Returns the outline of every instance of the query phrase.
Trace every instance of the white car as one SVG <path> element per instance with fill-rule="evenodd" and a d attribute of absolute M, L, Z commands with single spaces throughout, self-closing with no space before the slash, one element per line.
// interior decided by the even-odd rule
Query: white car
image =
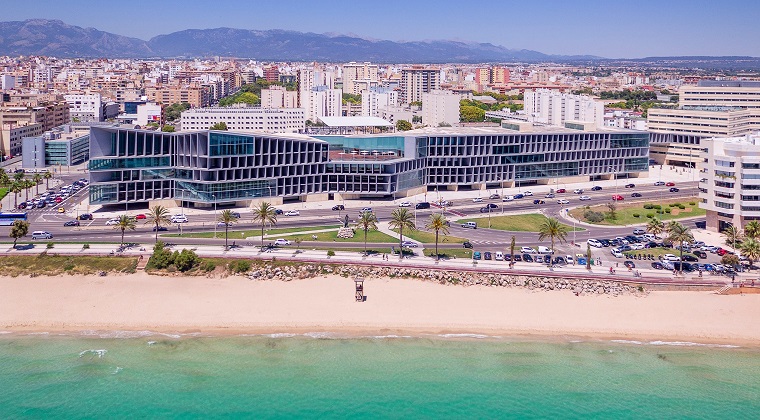
<path fill-rule="evenodd" d="M 276 239 L 274 243 L 275 246 L 281 246 L 290 245 L 291 243 L 289 240 L 280 238 L 281 239 Z"/>
<path fill-rule="evenodd" d="M 579 200 L 584 201 L 592 200 L 591 199 L 591 197 L 586 195 L 583 195 L 579 197 Z"/>
<path fill-rule="evenodd" d="M 666 254 L 663 256 L 663 260 L 672 262 L 676 262 L 680 261 L 680 259 L 679 257 L 672 254 Z"/>
<path fill-rule="evenodd" d="M 500 251 L 496 251 L 494 255 L 494 259 L 497 261 L 503 261 L 504 259 L 504 254 Z"/>
<path fill-rule="evenodd" d="M 574 192 L 576 194 L 581 194 L 585 191 L 582 189 L 575 189 Z"/>
<path fill-rule="evenodd" d="M 286 216 L 300 216 L 300 212 L 297 210 L 290 210 L 286 212 L 283 214 Z"/>
<path fill-rule="evenodd" d="M 557 201 L 558 204 L 563 205 L 569 204 L 569 201 L 565 199 L 561 199 Z"/>
<path fill-rule="evenodd" d="M 533 196 L 533 193 L 530 191 L 526 191 L 522 193 L 524 196 Z"/>
<path fill-rule="evenodd" d="M 174 223 L 187 223 L 188 221 L 187 217 L 184 215 L 174 215 L 173 217 L 172 215 L 171 222 Z"/>
<path fill-rule="evenodd" d="M 644 244 L 640 243 L 632 243 L 634 244 L 630 244 L 631 249 L 634 250 L 640 250 L 644 249 Z"/>
<path fill-rule="evenodd" d="M 370 207 L 365 207 L 360 210 L 361 213 L 365 213 L 369 212 L 370 213 L 372 212 L 372 208 Z"/>
<path fill-rule="evenodd" d="M 111 219 L 105 222 L 106 226 L 111 226 L 120 224 L 119 223 L 119 219 Z"/>
<path fill-rule="evenodd" d="M 574 263 L 574 257 L 571 255 L 567 255 L 566 254 L 565 259 L 569 265 Z"/>
<path fill-rule="evenodd" d="M 480 203 L 483 202 L 483 198 L 479 197 L 477 197 L 472 199 L 472 202 L 476 203 Z"/>
<path fill-rule="evenodd" d="M 587 241 L 588 245 L 598 248 L 602 248 L 603 246 L 603 245 L 599 240 L 595 239 L 590 239 Z"/>
<path fill-rule="evenodd" d="M 526 247 L 524 246 L 520 248 L 520 252 L 522 253 L 535 254 L 536 252 L 536 250 L 535 249 L 531 247 Z"/>
<path fill-rule="evenodd" d="M 399 203 L 399 207 L 410 207 L 411 205 L 411 203 L 406 201 Z"/>
<path fill-rule="evenodd" d="M 614 248 L 612 249 L 611 250 L 611 254 L 616 257 L 619 258 L 625 257 L 624 256 L 618 249 Z"/>
<path fill-rule="evenodd" d="M 637 228 L 633 230 L 633 234 L 636 235 L 644 235 L 646 232 L 646 230 L 642 228 Z"/>

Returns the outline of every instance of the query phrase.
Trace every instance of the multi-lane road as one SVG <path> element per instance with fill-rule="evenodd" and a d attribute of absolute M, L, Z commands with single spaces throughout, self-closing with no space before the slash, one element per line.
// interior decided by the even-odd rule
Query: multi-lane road
<path fill-rule="evenodd" d="M 596 205 L 609 202 L 616 189 L 608 187 L 601 191 L 586 191 L 583 195 L 591 196 L 590 200 L 580 201 L 579 196 L 570 192 L 556 195 L 553 199 L 543 198 L 549 189 L 545 186 L 532 189 L 534 196 L 507 202 L 485 199 L 478 204 L 469 199 L 457 199 L 452 207 L 446 209 L 448 217 L 451 221 L 450 236 L 466 238 L 481 248 L 505 249 L 514 234 L 519 245 L 535 245 L 539 243 L 536 232 L 508 232 L 482 228 L 474 230 L 463 228 L 452 221 L 465 217 L 488 217 L 479 211 L 487 202 L 497 203 L 500 207 L 491 211 L 492 217 L 507 213 L 527 213 L 539 211 L 550 217 L 557 217 L 565 209 L 583 205 Z M 119 236 L 112 227 L 104 224 L 114 213 L 94 214 L 95 219 L 91 221 L 81 221 L 81 227 L 64 227 L 63 222 L 74 219 L 76 212 L 70 210 L 88 194 L 87 189 L 83 189 L 60 205 L 67 209 L 67 214 L 56 213 L 57 206 L 27 211 L 31 230 L 45 230 L 52 233 L 56 241 L 89 242 L 116 242 Z M 299 209 L 300 216 L 278 216 L 277 227 L 290 227 L 338 224 L 347 213 L 352 221 L 358 217 L 361 205 L 352 206 L 348 201 L 346 211 L 333 211 L 329 208 Z M 680 191 L 671 193 L 666 186 L 639 185 L 632 189 L 617 187 L 617 193 L 625 197 L 625 202 L 655 202 L 666 199 L 695 197 L 698 193 L 696 182 L 685 182 L 678 185 Z M 216 217 L 213 209 L 201 213 L 196 209 L 188 216 L 189 222 L 182 226 L 182 233 L 214 231 Z M 583 226 L 586 230 L 568 234 L 568 239 L 580 243 L 592 237 L 607 238 L 630 233 L 631 228 L 611 227 L 595 227 Z M 152 226 L 139 219 L 137 230 L 125 233 L 125 240 L 132 242 L 147 242 L 154 237 Z M 399 201 L 373 201 L 372 208 L 380 221 L 387 221 Z M 241 210 L 242 217 L 234 230 L 254 229 L 260 226 L 252 222 L 250 213 Z M 210 239 L 171 237 L 170 241 L 176 243 L 223 243 L 223 239 Z M 437 207 L 416 211 L 413 206 L 410 210 L 415 213 L 418 225 L 423 226 L 431 213 L 441 211 Z M 331 247 L 356 247 L 355 243 L 330 243 Z M 532 204 L 534 199 L 544 199 L 546 204 L 538 205 Z M 441 243 L 440 247 L 461 247 L 461 245 Z M 631 192 L 642 193 L 642 198 L 631 198 Z M 556 202 L 560 199 L 570 200 L 569 204 L 561 205 Z M 0 234 L 7 236 L 8 227 L 1 227 Z M 133 215 L 142 211 L 137 209 L 130 209 L 129 213 Z M 687 225 L 694 227 L 695 220 L 690 220 Z M 177 228 L 174 224 L 169 230 L 175 229 L 173 233 L 177 233 Z M 173 213 L 180 213 L 181 209 L 173 209 Z"/>

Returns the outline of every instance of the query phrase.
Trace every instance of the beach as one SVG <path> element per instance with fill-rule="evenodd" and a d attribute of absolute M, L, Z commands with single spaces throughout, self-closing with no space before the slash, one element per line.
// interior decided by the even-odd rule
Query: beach
<path fill-rule="evenodd" d="M 366 302 L 355 302 L 353 279 L 335 276 L 289 281 L 256 281 L 238 276 L 220 278 L 168 276 L 155 276 L 140 272 L 128 275 L 33 277 L 0 277 L 0 330 L 13 333 L 104 331 L 147 331 L 180 334 L 196 333 L 218 335 L 329 332 L 351 335 L 437 335 L 480 334 L 489 336 L 574 337 L 626 340 L 709 343 L 760 346 L 760 330 L 755 325 L 760 312 L 760 294 L 723 296 L 711 292 L 655 291 L 640 295 L 576 295 L 569 291 L 543 291 L 502 287 L 445 285 L 412 279 L 386 278 L 365 280 Z"/>

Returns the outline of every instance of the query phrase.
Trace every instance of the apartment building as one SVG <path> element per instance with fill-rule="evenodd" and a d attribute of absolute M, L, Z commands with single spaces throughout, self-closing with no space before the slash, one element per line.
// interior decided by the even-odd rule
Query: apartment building
<path fill-rule="evenodd" d="M 563 126 L 566 121 L 578 121 L 591 122 L 599 128 L 604 127 L 604 106 L 602 102 L 585 95 L 577 95 L 564 93 L 554 90 L 542 89 L 524 91 L 524 109 L 529 121 L 548 125 Z"/>
<path fill-rule="evenodd" d="M 43 125 L 39 123 L 33 123 L 25 122 L 20 124 L 2 124 L 2 128 L 0 131 L 0 154 L 6 159 L 22 155 L 23 146 L 22 141 L 24 137 L 40 136 L 44 131 Z"/>
<path fill-rule="evenodd" d="M 298 108 L 298 92 L 294 91 L 289 91 L 285 88 L 281 86 L 271 86 L 270 88 L 261 90 L 261 108 Z"/>
<path fill-rule="evenodd" d="M 69 106 L 67 102 L 62 100 L 53 102 L 37 101 L 32 102 L 28 105 L 16 102 L 5 104 L 7 106 L 0 107 L 0 122 L 4 124 L 23 125 L 29 125 L 37 123 L 42 124 L 42 130 L 46 131 L 70 122 Z"/>
<path fill-rule="evenodd" d="M 188 85 L 172 85 L 150 86 L 145 89 L 145 95 L 148 101 L 167 106 L 177 103 L 189 103 L 191 107 L 196 108 L 209 106 L 210 102 L 210 93 L 208 87 L 202 86 L 198 84 L 190 84 Z"/>
<path fill-rule="evenodd" d="M 378 89 L 363 90 L 361 93 L 362 100 L 361 109 L 361 116 L 367 116 L 380 117 L 380 110 L 386 108 L 397 106 L 398 100 L 398 92 L 394 90 L 382 88 L 376 88 Z"/>
<path fill-rule="evenodd" d="M 730 81 L 700 80 L 696 86 L 685 85 L 680 87 L 679 92 L 679 103 L 682 107 L 695 106 L 711 106 L 738 107 L 746 109 L 760 109 L 760 81 Z"/>
<path fill-rule="evenodd" d="M 434 90 L 434 91 L 422 94 L 422 123 L 428 126 L 435 127 L 442 125 L 454 126 L 460 122 L 460 104 L 461 96 L 450 91 Z"/>
<path fill-rule="evenodd" d="M 702 139 L 704 151 L 701 156 L 704 161 L 700 173 L 702 177 L 699 183 L 700 207 L 706 210 L 706 229 L 713 231 L 721 231 L 730 226 L 743 227 L 747 222 L 760 219 L 760 135 L 747 135 L 743 136 Z"/>
<path fill-rule="evenodd" d="M 402 69 L 400 84 L 401 92 L 400 99 L 401 103 L 406 104 L 414 102 L 422 102 L 422 93 L 428 93 L 434 90 L 440 90 L 441 79 L 440 76 L 440 69 L 420 66 L 412 66 L 414 67 Z"/>
<path fill-rule="evenodd" d="M 95 93 L 93 94 L 74 94 L 64 95 L 64 98 L 70 107 L 70 116 L 72 121 L 85 122 L 99 122 L 104 120 L 103 107 L 100 93 Z"/>
<path fill-rule="evenodd" d="M 343 85 L 342 90 L 345 93 L 357 95 L 363 90 L 378 86 L 377 85 L 378 79 L 378 66 L 367 62 L 361 63 L 351 62 L 342 66 L 342 81 Z M 357 81 L 361 81 L 361 83 L 357 83 Z M 374 87 L 372 85 L 374 81 Z"/>
<path fill-rule="evenodd" d="M 195 130 L 206 130 L 215 124 L 223 122 L 227 125 L 228 131 L 245 132 L 276 133 L 296 133 L 305 128 L 305 110 L 298 108 L 283 108 L 279 109 L 271 108 L 234 106 L 232 107 L 218 107 L 190 109 L 181 113 L 181 125 L 182 131 Z"/>

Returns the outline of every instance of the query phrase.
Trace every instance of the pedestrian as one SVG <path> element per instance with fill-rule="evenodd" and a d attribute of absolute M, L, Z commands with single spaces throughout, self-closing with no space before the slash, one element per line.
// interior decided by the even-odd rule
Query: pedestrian
<path fill-rule="evenodd" d="M 619 268 L 619 262 L 614 263 L 616 264 L 615 267 L 618 268 Z"/>

